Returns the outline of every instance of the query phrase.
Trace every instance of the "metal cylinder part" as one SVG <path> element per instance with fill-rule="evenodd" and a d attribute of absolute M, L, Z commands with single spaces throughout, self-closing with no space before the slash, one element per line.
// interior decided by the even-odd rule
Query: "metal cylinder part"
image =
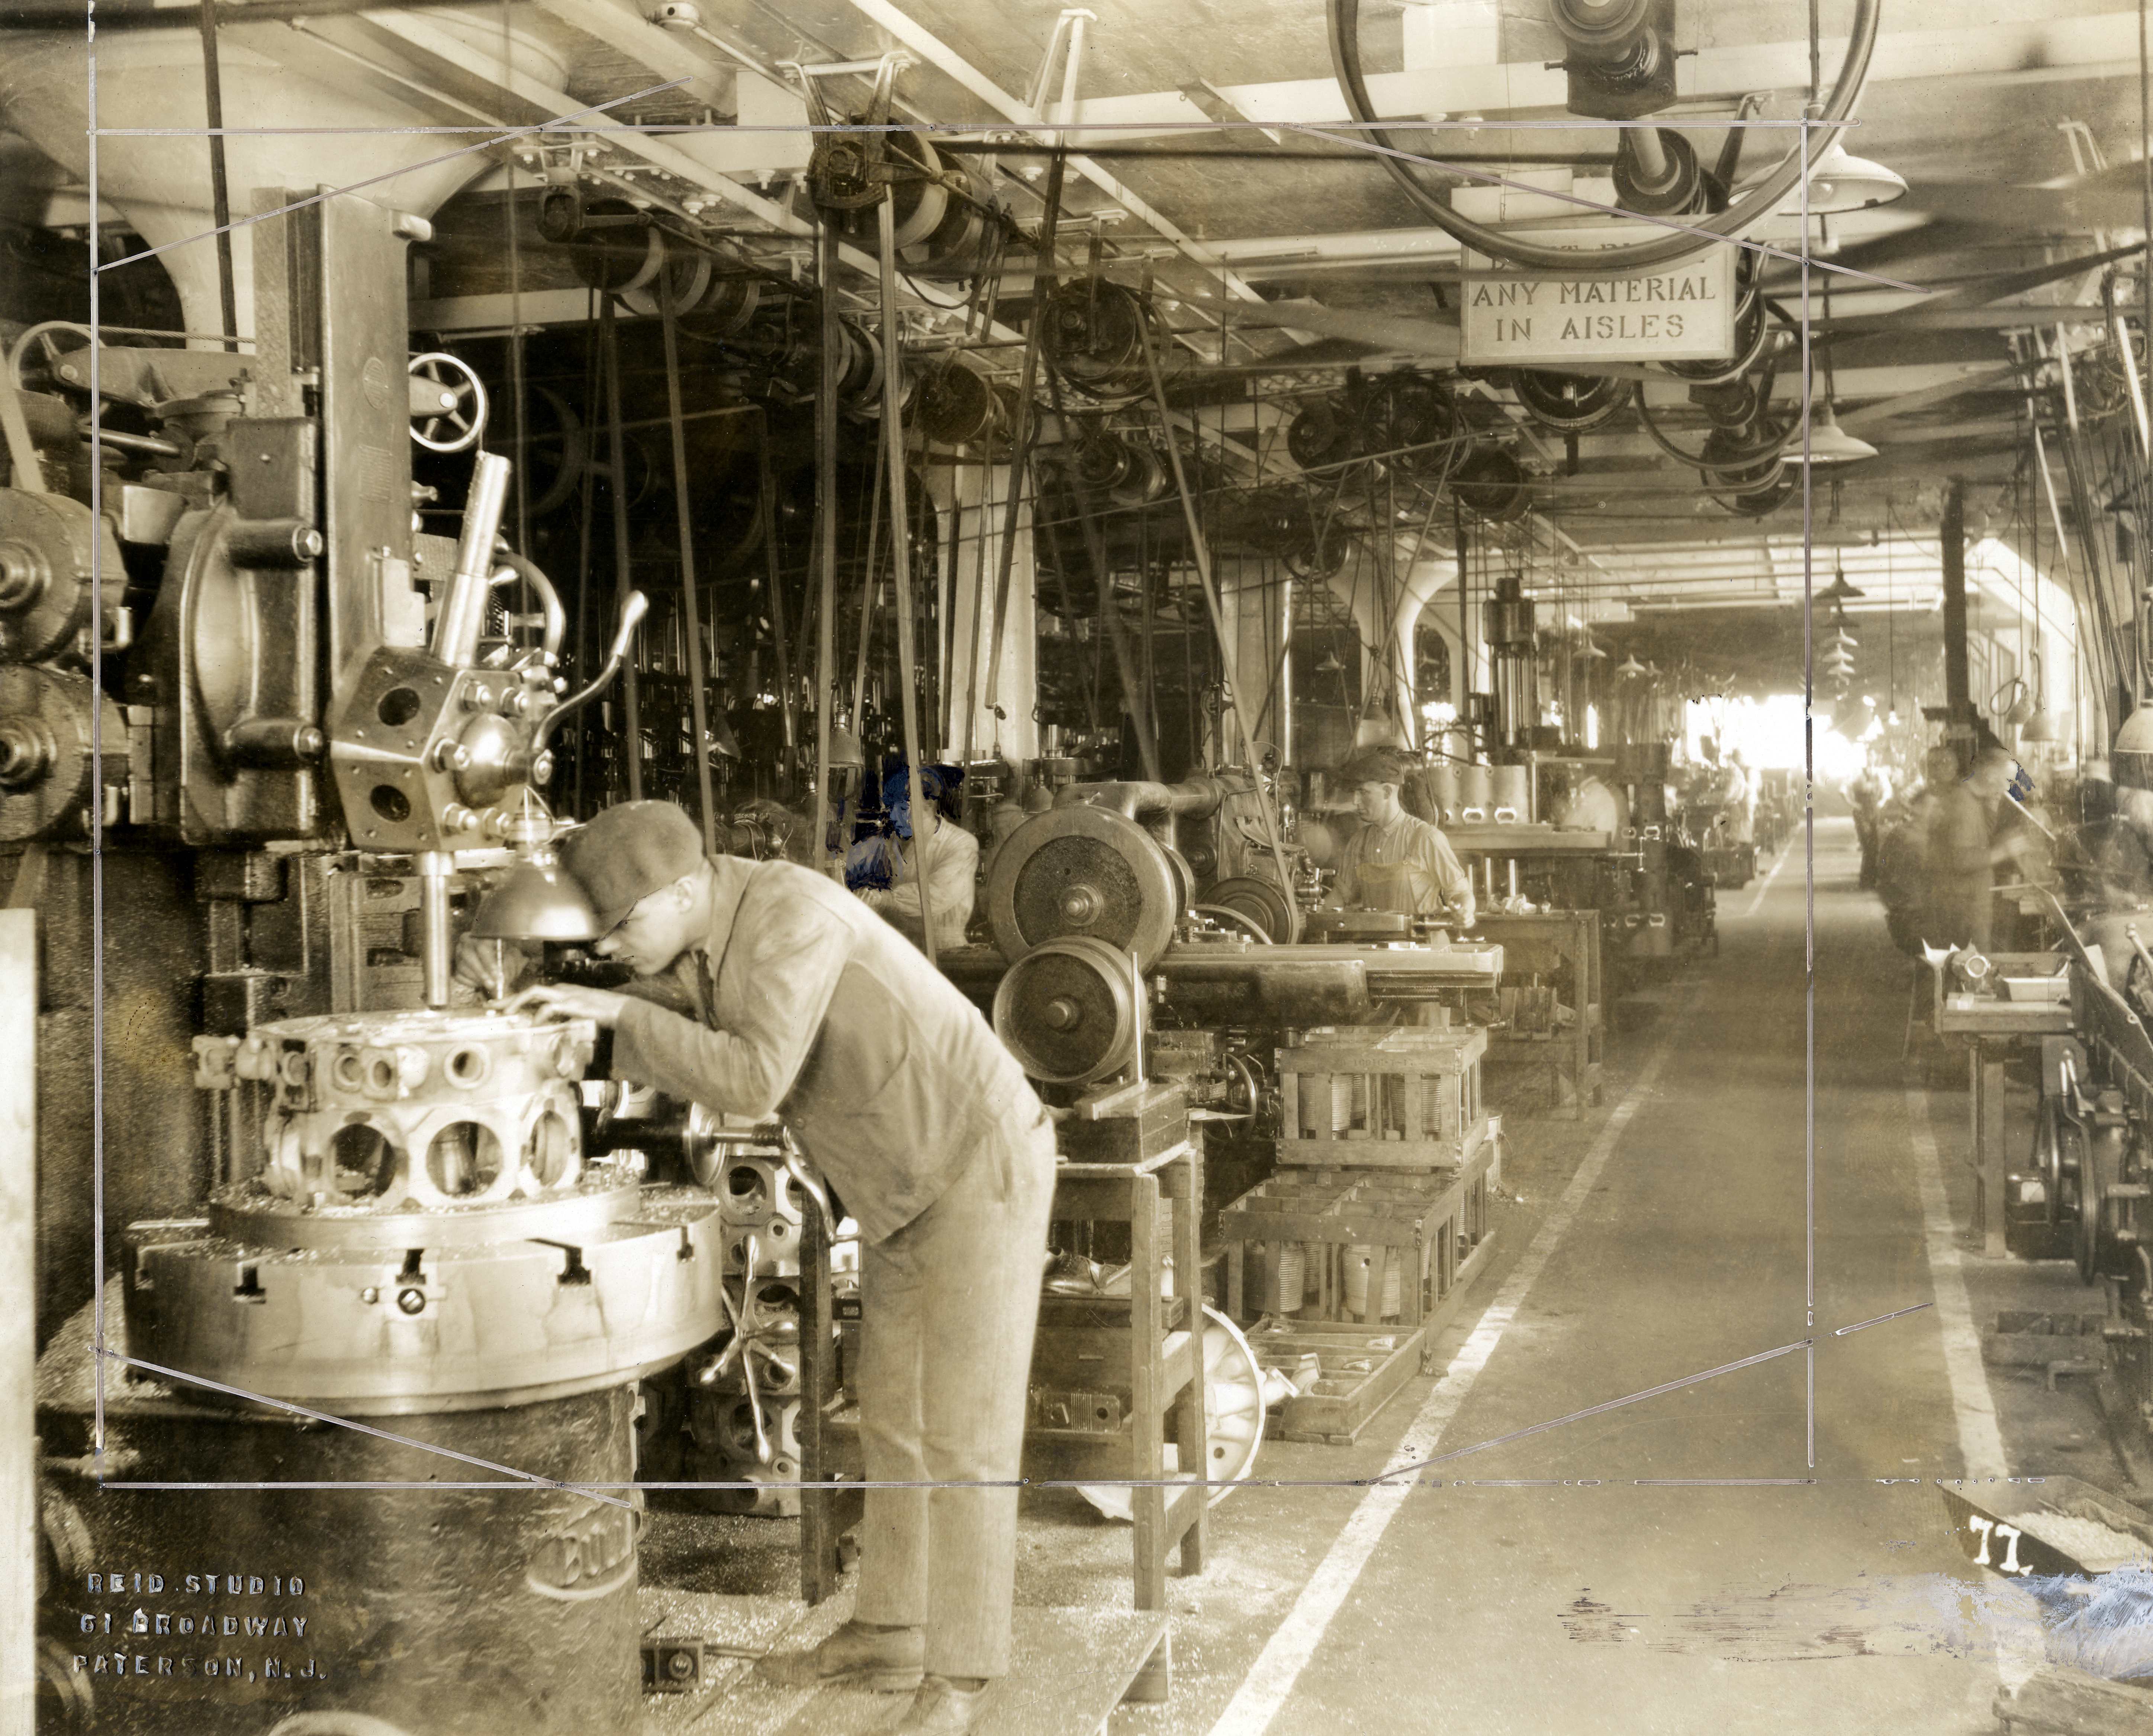
<path fill-rule="evenodd" d="M 427 1007 L 445 1008 L 450 1000 L 453 960 L 450 883 L 454 869 L 453 858 L 445 852 L 420 852 L 417 864 L 420 872 L 423 933 L 422 947 L 423 996 Z"/>
<path fill-rule="evenodd" d="M 436 659 L 455 669 L 468 666 L 473 659 L 483 624 L 494 563 L 493 552 L 506 504 L 512 466 L 505 456 L 481 451 L 475 461 L 453 573 L 439 607 L 432 649 Z"/>
<path fill-rule="evenodd" d="M 1453 823 L 1457 817 L 1460 797 L 1458 767 L 1450 761 L 1438 761 L 1430 767 L 1428 774 L 1427 785 L 1431 801 L 1438 811 L 1432 817 L 1435 823 L 1444 825 Z"/>
<path fill-rule="evenodd" d="M 584 1158 L 578 1083 L 596 1036 L 588 1021 L 548 1021 L 522 1015 L 411 1012 L 326 1016 L 260 1025 L 245 1038 L 198 1040 L 206 1084 L 267 1089 L 262 1170 L 212 1194 L 204 1217 L 131 1225 L 126 1306 L 130 1345 L 151 1361 L 246 1391 L 364 1414 L 415 1414 L 517 1404 L 618 1383 L 688 1351 L 717 1328 L 723 1224 L 703 1190 L 639 1186 L 633 1170 Z"/>
<path fill-rule="evenodd" d="M 1458 812 L 1459 819 L 1468 823 L 1482 823 L 1490 818 L 1494 804 L 1493 767 L 1475 764 L 1458 767 Z"/>
<path fill-rule="evenodd" d="M 298 517 L 262 520 L 236 519 L 230 527 L 226 542 L 226 553 L 235 565 L 251 568 L 298 569 L 320 556 L 324 544 L 320 531 Z"/>
<path fill-rule="evenodd" d="M 1532 818 L 1531 791 L 1531 768 L 1524 765 L 1501 765 L 1490 768 L 1492 807 L 1489 817 L 1499 823 L 1529 822 Z"/>

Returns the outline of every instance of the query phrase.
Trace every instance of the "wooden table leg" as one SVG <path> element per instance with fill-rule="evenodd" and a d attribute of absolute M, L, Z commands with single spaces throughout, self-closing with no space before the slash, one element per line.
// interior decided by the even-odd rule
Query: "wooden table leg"
<path fill-rule="evenodd" d="M 2006 1088 L 2004 1050 L 1976 1041 L 1972 1052 L 1974 1113 L 1980 1191 L 1980 1221 L 1987 1255 L 2001 1258 L 2005 1254 L 2005 1201 L 2007 1161 L 2005 1131 Z"/>

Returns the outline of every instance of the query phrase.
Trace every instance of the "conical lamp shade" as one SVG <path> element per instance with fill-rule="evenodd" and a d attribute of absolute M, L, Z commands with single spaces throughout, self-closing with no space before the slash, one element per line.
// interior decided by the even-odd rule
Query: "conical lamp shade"
<path fill-rule="evenodd" d="M 556 863 L 527 860 L 517 863 L 481 901 L 474 916 L 471 932 L 478 938 L 535 941 L 579 942 L 599 939 L 601 933 L 594 909 L 583 887 Z"/>
<path fill-rule="evenodd" d="M 1806 443 L 1790 442 L 1784 455 L 1789 461 L 1820 466 L 1856 462 L 1878 456 L 1876 447 L 1845 431 L 1839 426 L 1834 405 L 1829 397 L 1824 400 L 1821 415 L 1814 416 Z"/>
<path fill-rule="evenodd" d="M 2044 710 L 2036 712 L 2022 733 L 2022 742 L 2031 744 L 2054 743 L 2058 738 L 2058 731 L 2054 720 Z"/>
<path fill-rule="evenodd" d="M 1908 183 L 1895 171 L 1874 160 L 1852 155 L 1836 140 L 1811 164 L 1806 201 L 1798 182 L 1779 207 L 1779 214 L 1831 215 L 1863 210 L 1895 201 L 1908 192 Z M 1737 186 L 1736 200 L 1760 186 L 1769 171 L 1769 168 Z"/>

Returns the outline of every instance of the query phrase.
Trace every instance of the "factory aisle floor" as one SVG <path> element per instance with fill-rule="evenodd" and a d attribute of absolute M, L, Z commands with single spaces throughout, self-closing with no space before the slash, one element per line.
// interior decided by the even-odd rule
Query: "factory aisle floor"
<path fill-rule="evenodd" d="M 1214 1572 L 1179 1586 L 1182 1674 L 1171 1708 L 1118 1715 L 1117 1730 L 1472 1729 L 1482 1734 L 1989 1731 L 2002 1622 L 2009 1668 L 2016 1595 L 1977 1579 L 1957 1551 L 1933 1479 L 2001 1470 L 1962 1290 L 1935 1284 L 1927 1245 L 1955 1246 L 1933 1134 L 1916 1131 L 1902 1062 L 1908 968 L 1890 948 L 1874 894 L 1856 888 L 1851 827 L 1827 820 L 1817 828 L 1815 1466 L 1808 1464 L 1804 1352 L 1769 1356 L 1809 1337 L 1804 1201 L 1804 881 L 1799 837 L 1768 879 L 1722 899 L 1720 950 L 1626 1007 L 1604 1110 L 1579 1127 L 1537 1117 L 1514 1123 L 1504 1257 L 1440 1350 L 1444 1377 L 1412 1387 L 1356 1449 L 1268 1448 L 1258 1472 L 1280 1478 L 1367 1476 L 1391 1464 L 1438 1458 L 1418 1489 L 1250 1489 L 1220 1508 Z M 1595 1415 L 1572 1414 L 1758 1357 L 1769 1357 Z M 1840 1338 L 1835 1329 L 1930 1302 L 1940 1304 Z"/>
<path fill-rule="evenodd" d="M 1851 825 L 1827 818 L 1816 829 L 1815 1467 L 1808 1460 L 1803 840 L 1798 836 L 1767 878 L 1721 899 L 1721 949 L 1624 1003 L 1608 1055 L 1604 1106 L 1578 1123 L 1512 1115 L 1498 1256 L 1437 1348 L 1436 1374 L 1412 1382 L 1351 1448 L 1267 1443 L 1251 1485 L 1215 1509 L 1208 1571 L 1170 1583 L 1175 1669 L 1170 1703 L 1117 1711 L 1115 1736 L 1262 1736 L 1265 1731 L 1473 1729 L 1478 1736 L 1654 1736 L 1990 1732 L 1996 1689 L 2029 1665 L 2028 1604 L 1963 1561 L 1933 1479 L 2002 1475 L 2013 1420 L 2078 1402 L 1990 1392 L 1973 1324 L 2030 1279 L 1973 1255 L 1962 1093 L 1948 1055 L 1930 1056 L 1939 1091 L 1908 1088 L 1908 965 L 1890 948 L 1876 895 L 1857 888 Z M 1130 1536 L 1061 1490 L 1029 1494 L 1021 1534 L 1020 1602 L 1126 1607 Z M 2015 1443 L 2011 1469 L 2027 1470 L 2054 1437 Z M 1434 1459 L 1421 1480 L 1372 1481 L 1388 1469 Z"/>

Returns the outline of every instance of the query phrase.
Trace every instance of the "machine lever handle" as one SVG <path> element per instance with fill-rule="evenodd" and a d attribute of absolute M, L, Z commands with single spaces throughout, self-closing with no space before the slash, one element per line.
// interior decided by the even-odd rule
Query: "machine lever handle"
<path fill-rule="evenodd" d="M 544 718 L 536 732 L 532 749 L 534 756 L 544 749 L 546 743 L 561 722 L 607 687 L 619 672 L 635 632 L 649 611 L 649 599 L 641 591 L 632 592 L 624 606 L 620 623 L 603 665 L 589 684 L 564 700 Z"/>

